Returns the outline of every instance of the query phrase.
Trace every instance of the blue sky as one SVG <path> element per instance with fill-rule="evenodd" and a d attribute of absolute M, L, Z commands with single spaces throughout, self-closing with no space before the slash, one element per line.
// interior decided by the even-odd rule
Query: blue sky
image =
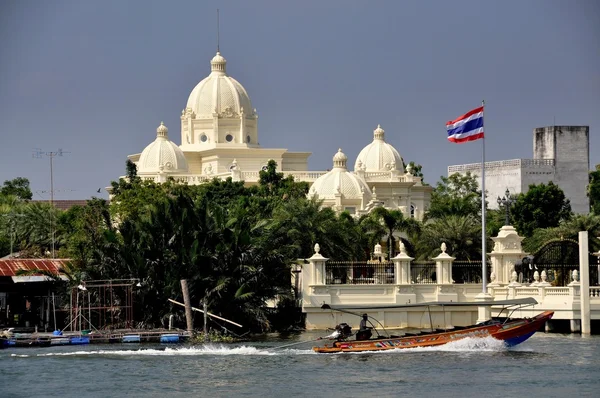
<path fill-rule="evenodd" d="M 54 160 L 54 186 L 56 199 L 81 199 L 108 194 L 95 192 L 123 174 L 126 155 L 139 152 L 155 138 L 156 128 L 162 120 L 169 127 L 171 140 L 180 143 L 179 116 L 193 87 L 210 72 L 209 62 L 216 50 L 216 8 L 220 9 L 221 20 L 220 49 L 228 61 L 227 72 L 245 86 L 259 115 L 259 143 L 264 147 L 288 148 L 293 151 L 311 151 L 310 170 L 330 169 L 338 146 L 348 155 L 351 168 L 360 150 L 372 141 L 373 131 L 379 123 L 386 131 L 386 140 L 396 147 L 405 160 L 422 164 L 426 182 L 435 184 L 449 165 L 480 161 L 481 151 L 479 143 L 453 144 L 446 141 L 445 123 L 486 101 L 486 159 L 495 160 L 532 157 L 532 128 L 554 124 L 590 125 L 590 164 L 600 163 L 600 4 L 595 0 L 419 1 L 159 1 L 137 0 L 72 1 L 3 0 L 0 9 L 0 182 L 22 175 L 30 179 L 35 199 L 48 198 L 50 185 L 49 159 L 31 157 L 35 148 L 70 152 Z"/>

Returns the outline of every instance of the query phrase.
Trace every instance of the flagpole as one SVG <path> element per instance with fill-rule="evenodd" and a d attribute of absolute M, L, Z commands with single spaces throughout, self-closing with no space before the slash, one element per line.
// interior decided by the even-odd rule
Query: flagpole
<path fill-rule="evenodd" d="M 485 189 L 485 126 L 484 128 L 484 134 L 482 138 L 482 152 L 481 191 L 481 195 L 482 207 L 481 211 L 482 227 L 482 293 L 487 295 L 487 265 L 486 242 L 486 212 Z M 482 108 L 486 105 L 484 99 L 482 102 Z M 482 109 L 482 114 L 482 118 L 484 115 L 484 109 Z M 485 125 L 485 117 L 484 120 L 484 127 Z"/>

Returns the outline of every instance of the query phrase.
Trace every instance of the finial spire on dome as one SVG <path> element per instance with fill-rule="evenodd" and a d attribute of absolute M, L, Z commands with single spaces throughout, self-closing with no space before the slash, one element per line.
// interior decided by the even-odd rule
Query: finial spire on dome
<path fill-rule="evenodd" d="M 163 124 L 165 123 L 161 121 L 161 123 L 159 127 L 157 129 L 157 137 L 166 138 L 168 138 L 168 128 Z"/>
<path fill-rule="evenodd" d="M 225 57 L 221 56 L 220 49 L 220 42 L 219 13 L 219 9 L 217 9 L 217 50 L 216 54 L 211 61 L 211 72 L 216 72 L 226 74 L 226 62 Z"/>
<path fill-rule="evenodd" d="M 217 9 L 217 53 L 221 52 L 220 51 L 219 44 L 220 39 L 219 34 L 220 34 L 219 23 L 219 9 Z"/>
<path fill-rule="evenodd" d="M 341 148 L 339 148 L 337 153 L 334 155 L 333 160 L 333 167 L 336 168 L 346 168 L 347 156 L 343 153 Z"/>
<path fill-rule="evenodd" d="M 216 54 L 212 59 L 211 62 L 211 72 L 215 72 L 225 74 L 226 72 L 226 60 L 221 54 L 218 50 Z"/>
<path fill-rule="evenodd" d="M 379 123 L 377 127 L 374 131 L 374 139 L 383 140 L 385 131 L 381 128 L 380 124 Z"/>

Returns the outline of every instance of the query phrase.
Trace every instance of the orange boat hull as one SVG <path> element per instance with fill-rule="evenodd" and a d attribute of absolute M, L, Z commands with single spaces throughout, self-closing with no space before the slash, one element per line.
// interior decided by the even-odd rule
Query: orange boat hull
<path fill-rule="evenodd" d="M 492 337 L 503 341 L 509 346 L 517 345 L 530 337 L 546 323 L 553 316 L 554 312 L 547 311 L 532 318 L 528 318 L 512 320 L 505 323 L 497 323 L 486 325 L 468 327 L 463 329 L 444 332 L 423 333 L 415 336 L 411 336 L 355 341 L 337 341 L 332 344 L 319 347 L 313 347 L 314 351 L 320 353 L 328 353 L 374 351 L 438 346 L 466 338 L 481 338 Z"/>

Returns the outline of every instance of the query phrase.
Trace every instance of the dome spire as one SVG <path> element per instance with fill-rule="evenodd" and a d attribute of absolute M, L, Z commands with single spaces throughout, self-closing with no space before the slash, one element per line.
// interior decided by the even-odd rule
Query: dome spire
<path fill-rule="evenodd" d="M 384 135 L 385 131 L 383 130 L 379 124 L 378 124 L 377 128 L 374 131 L 374 139 L 379 140 L 384 140 Z"/>
<path fill-rule="evenodd" d="M 341 168 L 346 169 L 347 156 L 343 153 L 341 148 L 339 148 L 337 153 L 334 155 L 333 160 L 333 167 L 336 168 Z"/>
<path fill-rule="evenodd" d="M 221 56 L 220 49 L 220 39 L 219 16 L 219 9 L 217 9 L 217 51 L 215 57 L 211 61 L 211 72 L 215 72 L 219 73 L 226 74 L 226 62 L 225 58 Z"/>
<path fill-rule="evenodd" d="M 159 127 L 157 129 L 157 138 L 163 138 L 168 139 L 168 128 L 163 124 L 165 123 L 161 121 L 161 123 Z"/>
<path fill-rule="evenodd" d="M 212 59 L 211 62 L 211 72 L 215 72 L 221 74 L 226 74 L 226 60 L 221 54 L 218 50 L 216 54 Z"/>
<path fill-rule="evenodd" d="M 219 20 L 219 9 L 217 9 L 217 54 L 221 53 L 220 52 L 219 44 L 220 38 Z"/>

